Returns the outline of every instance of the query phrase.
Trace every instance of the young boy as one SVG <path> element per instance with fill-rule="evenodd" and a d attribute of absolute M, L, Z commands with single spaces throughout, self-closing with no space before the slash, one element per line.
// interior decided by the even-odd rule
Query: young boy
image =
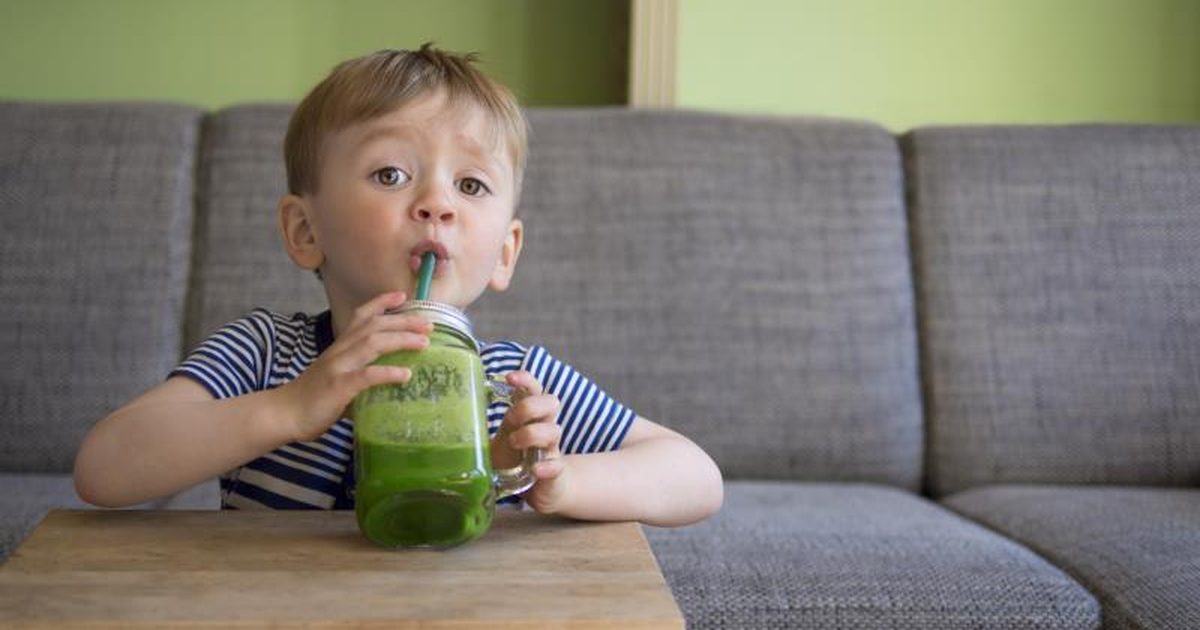
<path fill-rule="evenodd" d="M 285 144 L 289 192 L 278 203 L 280 227 L 289 257 L 301 268 L 315 271 L 323 283 L 330 309 L 318 315 L 286 316 L 260 309 L 212 334 L 163 382 L 106 417 L 89 432 L 77 456 L 74 481 L 82 499 L 101 506 L 124 506 L 164 496 L 220 475 L 223 508 L 349 508 L 353 506 L 352 424 L 344 412 L 354 396 L 372 385 L 408 382 L 409 369 L 370 365 L 384 353 L 425 348 L 433 325 L 416 317 L 387 313 L 412 295 L 422 254 L 433 251 L 438 260 L 430 298 L 465 309 L 487 289 L 506 290 L 523 245 L 523 223 L 514 216 L 525 161 L 526 123 L 511 93 L 472 67 L 473 57 L 444 53 L 426 45 L 417 51 L 383 51 L 342 63 L 304 99 L 291 118 Z M 636 520 L 659 526 L 685 525 L 711 516 L 722 504 L 722 476 L 712 460 L 686 437 L 638 416 L 539 347 L 505 342 L 488 344 L 481 353 L 487 373 L 527 392 L 516 404 L 497 403 L 489 411 L 490 449 L 497 469 L 516 465 L 524 448 L 543 448 L 546 458 L 535 466 L 536 483 L 522 498 L 537 512 L 594 520 Z"/>

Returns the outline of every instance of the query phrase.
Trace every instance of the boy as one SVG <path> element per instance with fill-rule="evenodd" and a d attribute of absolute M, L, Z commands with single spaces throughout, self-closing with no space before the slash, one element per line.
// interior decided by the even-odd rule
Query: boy
<path fill-rule="evenodd" d="M 124 506 L 167 495 L 220 474 L 223 508 L 352 508 L 352 425 L 343 413 L 354 396 L 372 385 L 408 382 L 408 369 L 370 365 L 377 357 L 395 350 L 425 348 L 433 325 L 416 317 L 387 313 L 412 295 L 422 254 L 433 251 L 438 261 L 430 298 L 464 309 L 488 288 L 501 291 L 508 287 L 523 244 L 523 223 L 514 216 L 525 161 L 526 125 L 512 94 L 472 67 L 473 57 L 448 54 L 425 45 L 419 51 L 384 51 L 342 63 L 301 102 L 290 121 L 285 144 L 289 192 L 278 203 L 280 226 L 289 257 L 301 268 L 314 271 L 323 283 L 330 309 L 318 315 L 287 316 L 258 309 L 211 335 L 163 382 L 100 421 L 83 441 L 75 466 L 75 485 L 82 499 L 101 506 Z M 498 403 L 489 410 L 490 449 L 496 468 L 515 466 L 524 448 L 543 448 L 546 457 L 533 469 L 538 482 L 522 497 L 537 512 L 594 520 L 637 520 L 662 527 L 693 523 L 715 513 L 722 501 L 721 474 L 711 459 L 687 438 L 636 415 L 538 347 L 505 342 L 488 344 L 481 353 L 487 373 L 527 392 L 517 403 Z"/>

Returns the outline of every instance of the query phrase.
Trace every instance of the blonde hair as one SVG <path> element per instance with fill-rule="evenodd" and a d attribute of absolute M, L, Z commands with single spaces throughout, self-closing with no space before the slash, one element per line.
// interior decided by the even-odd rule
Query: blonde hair
<path fill-rule="evenodd" d="M 424 94 L 443 89 L 450 105 L 471 104 L 478 106 L 490 117 L 495 131 L 505 139 L 513 162 L 516 190 L 520 190 L 525 163 L 527 140 L 526 122 L 514 96 L 507 88 L 486 76 L 473 65 L 479 59 L 476 53 L 457 54 L 434 49 L 432 43 L 425 43 L 417 50 L 384 50 L 339 63 L 328 76 L 310 91 L 292 114 L 284 143 L 284 152 L 289 193 L 298 195 L 317 192 L 322 144 L 330 135 L 353 125 L 387 113 Z"/>

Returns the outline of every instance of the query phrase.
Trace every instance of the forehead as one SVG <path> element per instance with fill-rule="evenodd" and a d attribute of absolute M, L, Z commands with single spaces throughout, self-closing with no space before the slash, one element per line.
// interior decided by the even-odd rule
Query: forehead
<path fill-rule="evenodd" d="M 420 96 L 380 115 L 351 125 L 334 134 L 330 139 L 340 150 L 355 153 L 366 150 L 376 144 L 391 141 L 403 141 L 427 147 L 453 148 L 487 159 L 496 160 L 508 169 L 512 169 L 512 157 L 499 121 L 482 107 L 469 101 L 452 102 L 440 91 Z"/>

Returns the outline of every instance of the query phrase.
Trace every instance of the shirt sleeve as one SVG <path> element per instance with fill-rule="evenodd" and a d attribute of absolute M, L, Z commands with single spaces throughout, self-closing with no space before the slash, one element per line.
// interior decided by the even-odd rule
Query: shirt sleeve
<path fill-rule="evenodd" d="M 592 453 L 615 450 L 619 448 L 636 416 L 633 411 L 613 398 L 569 365 L 553 357 L 542 346 L 531 346 L 526 353 L 521 367 L 532 374 L 543 386 L 544 391 L 555 395 L 561 401 L 558 422 L 561 428 L 560 449 L 564 454 Z"/>
<path fill-rule="evenodd" d="M 193 379 L 204 387 L 216 398 L 220 399 L 233 397 L 264 389 L 267 380 L 266 375 L 273 335 L 273 327 L 270 313 L 257 309 L 246 316 L 225 325 L 202 342 L 168 376 L 183 376 Z"/>

